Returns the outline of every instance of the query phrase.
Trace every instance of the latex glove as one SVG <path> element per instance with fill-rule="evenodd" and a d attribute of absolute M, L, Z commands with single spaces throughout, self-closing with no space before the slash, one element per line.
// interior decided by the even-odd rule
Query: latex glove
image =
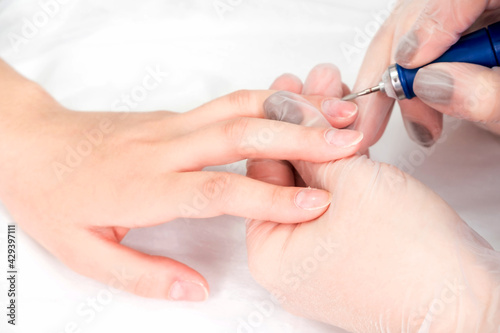
<path fill-rule="evenodd" d="M 293 225 L 261 220 L 250 220 L 247 224 L 247 244 L 250 269 L 255 279 L 274 295 L 274 299 L 294 314 L 325 322 L 353 332 L 459 332 L 470 333 L 498 332 L 500 328 L 500 255 L 459 217 L 441 198 L 423 184 L 392 166 L 375 162 L 364 156 L 359 156 L 329 163 L 291 162 L 295 169 L 287 162 L 267 160 L 249 160 L 248 165 L 248 176 L 282 186 L 294 186 L 298 174 L 307 185 L 328 190 L 332 193 L 332 203 L 325 214 L 312 222 Z M 273 118 L 281 109 L 290 116 L 294 111 L 299 119 L 302 114 L 311 114 L 315 108 L 298 96 L 291 98 L 289 92 L 287 102 L 277 106 L 274 101 L 281 97 L 271 96 L 265 106 Z M 325 126 L 326 122 L 316 109 L 317 121 L 310 126 Z M 311 87 L 319 78 L 313 75 L 306 80 Z M 272 89 L 282 89 L 287 86 L 278 80 Z M 297 85 L 295 93 L 302 92 Z"/>
<path fill-rule="evenodd" d="M 406 1 L 400 0 L 391 16 L 376 35 L 370 46 L 353 90 L 357 91 L 376 85 L 389 65 L 395 62 L 406 68 L 417 68 L 434 61 L 458 41 L 462 34 L 481 28 L 498 20 L 500 2 L 493 0 L 488 1 L 460 0 L 420 0 Z M 442 113 L 482 124 L 493 132 L 500 134 L 500 94 L 500 71 L 470 64 L 449 64 L 441 63 L 428 66 L 418 72 L 414 84 L 414 90 L 418 98 L 399 102 L 407 131 L 412 139 L 424 146 L 431 146 L 439 139 L 442 129 Z M 395 101 L 380 93 L 356 99 L 360 110 L 360 115 L 355 127 L 365 133 L 364 148 L 372 145 L 380 138 L 385 128 Z"/>
<path fill-rule="evenodd" d="M 263 119 L 263 102 L 273 91 L 240 91 L 218 99 L 185 114 L 166 112 L 134 113 L 99 112 L 76 112 L 65 109 L 38 86 L 20 76 L 0 60 L 0 176 L 0 198 L 14 219 L 26 232 L 69 267 L 84 275 L 142 296 L 178 300 L 202 301 L 208 296 L 208 282 L 196 271 L 172 259 L 145 254 L 119 244 L 129 229 L 156 225 L 179 218 L 203 218 L 226 214 L 285 222 L 308 221 L 324 213 L 330 202 L 330 194 L 323 190 L 276 186 L 235 174 L 200 171 L 207 166 L 225 164 L 250 157 L 288 159 L 301 159 L 319 162 L 351 155 L 359 148 L 361 132 L 323 128 L 310 128 Z M 309 97 L 319 108 L 325 97 Z"/>

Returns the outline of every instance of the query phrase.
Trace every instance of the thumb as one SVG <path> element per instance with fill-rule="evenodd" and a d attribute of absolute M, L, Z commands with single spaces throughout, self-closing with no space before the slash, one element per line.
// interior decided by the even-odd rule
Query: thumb
<path fill-rule="evenodd" d="M 421 69 L 417 74 L 414 83 L 414 90 L 416 94 L 422 101 L 438 111 L 448 115 L 477 122 L 490 123 L 500 121 L 500 68 L 491 69 L 477 65 L 460 63 L 446 64 L 448 63 L 441 63 L 439 64 L 433 64 Z"/>
<path fill-rule="evenodd" d="M 450 47 L 456 43 L 461 36 L 480 16 L 484 12 L 488 9 L 493 9 L 495 1 L 489 0 L 428 0 L 413 26 L 407 34 L 402 37 L 396 51 L 395 58 L 397 63 L 406 68 L 416 68 L 432 62 L 447 51 Z"/>
<path fill-rule="evenodd" d="M 76 246 L 73 255 L 64 254 L 66 258 L 61 258 L 70 268 L 81 274 L 104 283 L 110 286 L 110 291 L 114 293 L 123 290 L 143 297 L 163 299 L 178 301 L 204 301 L 208 296 L 208 283 L 200 274 L 187 266 L 172 259 L 159 256 L 148 255 L 122 245 L 114 241 L 91 234 L 82 236 L 82 240 L 74 243 L 85 245 L 81 247 Z"/>

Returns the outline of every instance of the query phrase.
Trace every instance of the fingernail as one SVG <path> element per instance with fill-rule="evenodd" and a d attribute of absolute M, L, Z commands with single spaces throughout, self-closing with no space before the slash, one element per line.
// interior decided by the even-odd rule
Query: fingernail
<path fill-rule="evenodd" d="M 425 102 L 445 105 L 450 104 L 454 93 L 454 78 L 449 73 L 439 70 L 434 69 L 422 68 L 418 72 L 415 78 L 414 85 L 414 92 L 419 98 Z"/>
<path fill-rule="evenodd" d="M 331 129 L 325 132 L 325 138 L 328 143 L 337 147 L 343 148 L 347 148 L 356 145 L 362 141 L 363 137 L 363 133 L 357 131 L 349 130 L 345 130 Z"/>
<path fill-rule="evenodd" d="M 305 210 L 316 210 L 324 208 L 328 206 L 331 202 L 331 196 L 329 192 L 322 190 L 308 188 L 310 189 L 304 189 L 297 193 L 295 197 L 295 202 L 296 206 Z"/>
<path fill-rule="evenodd" d="M 431 131 L 428 128 L 421 124 L 414 122 L 408 122 L 406 127 L 407 127 L 409 135 L 412 140 L 425 147 L 431 147 L 435 142 L 434 138 Z"/>
<path fill-rule="evenodd" d="M 176 301 L 185 301 L 198 302 L 206 300 L 208 297 L 208 292 L 206 288 L 202 284 L 190 281 L 176 281 L 172 286 L 169 293 L 169 299 Z"/>
<path fill-rule="evenodd" d="M 411 31 L 404 35 L 401 39 L 396 50 L 395 58 L 397 63 L 404 67 L 410 65 L 417 52 L 419 45 L 417 34 L 413 31 Z"/>
<path fill-rule="evenodd" d="M 322 108 L 324 113 L 331 117 L 338 118 L 349 118 L 355 115 L 358 111 L 358 106 L 354 103 L 346 101 L 336 100 L 325 100 L 322 104 Z"/>

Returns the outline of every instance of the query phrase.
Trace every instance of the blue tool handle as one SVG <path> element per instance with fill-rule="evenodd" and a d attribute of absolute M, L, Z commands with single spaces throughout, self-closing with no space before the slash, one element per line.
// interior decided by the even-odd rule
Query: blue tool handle
<path fill-rule="evenodd" d="M 493 67 L 500 66 L 500 21 L 488 27 L 463 37 L 444 54 L 432 63 L 449 62 L 458 62 L 475 64 L 491 68 Z M 406 69 L 398 65 L 396 66 L 405 95 L 409 99 L 416 97 L 413 89 L 414 80 L 417 73 L 420 68 L 414 69 Z"/>

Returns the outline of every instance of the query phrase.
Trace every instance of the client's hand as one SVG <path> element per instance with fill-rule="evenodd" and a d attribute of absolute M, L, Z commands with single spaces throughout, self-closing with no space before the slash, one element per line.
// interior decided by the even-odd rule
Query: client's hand
<path fill-rule="evenodd" d="M 20 76 L 6 64 L 0 60 L 0 198 L 16 222 L 29 234 L 49 251 L 77 272 L 142 296 L 181 300 L 201 301 L 208 296 L 208 284 L 198 272 L 172 259 L 142 253 L 119 244 L 129 229 L 157 225 L 180 217 L 201 218 L 227 214 L 284 222 L 308 221 L 324 213 L 331 200 L 328 191 L 273 185 L 230 173 L 202 172 L 203 167 L 229 163 L 248 158 L 294 159 L 322 162 L 351 155 L 357 151 L 362 134 L 355 131 L 332 129 L 329 125 L 322 128 L 311 128 L 264 119 L 263 102 L 274 92 L 268 91 L 242 91 L 223 97 L 185 114 L 166 112 L 142 113 L 76 112 L 65 109 L 38 86 Z M 310 101 L 319 107 L 328 97 L 309 97 Z"/>
<path fill-rule="evenodd" d="M 247 238 L 250 269 L 256 280 L 276 296 L 286 309 L 295 314 L 332 324 L 354 332 L 498 332 L 500 325 L 500 255 L 483 239 L 477 234 L 437 195 L 418 181 L 391 166 L 374 162 L 362 155 L 335 162 L 326 163 L 290 162 L 267 160 L 251 160 L 248 164 L 248 176 L 280 186 L 294 186 L 298 179 L 313 187 L 325 189 L 333 193 L 332 203 L 326 213 L 312 222 L 291 225 L 262 220 L 248 221 Z M 278 93 L 269 98 L 265 105 L 267 116 L 273 119 L 315 119 L 307 125 L 323 127 L 328 124 L 317 109 L 299 96 L 289 93 Z M 273 84 L 273 89 L 291 88 L 286 78 L 281 78 Z M 307 80 L 310 87 L 319 78 L 313 73 Z M 301 93 L 301 85 L 296 85 L 292 92 Z M 336 84 L 340 88 L 340 77 Z M 337 89 L 338 98 L 341 91 Z"/>

